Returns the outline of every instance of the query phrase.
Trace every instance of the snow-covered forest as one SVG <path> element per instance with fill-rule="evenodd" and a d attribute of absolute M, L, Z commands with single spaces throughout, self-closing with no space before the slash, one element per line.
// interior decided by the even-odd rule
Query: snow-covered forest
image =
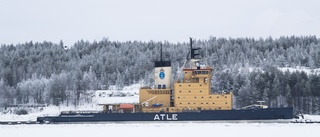
<path fill-rule="evenodd" d="M 100 41 L 89 42 L 81 40 L 66 49 L 62 41 L 58 43 L 44 42 L 39 43 L 30 42 L 14 45 L 1 45 L 0 52 L 0 106 L 4 107 L 13 104 L 66 104 L 78 105 L 80 100 L 90 102 L 91 92 L 100 89 L 107 89 L 109 85 L 115 85 L 120 89 L 124 86 L 142 82 L 151 86 L 153 81 L 153 62 L 160 59 L 160 42 L 151 41 L 147 42 L 135 41 L 120 42 L 104 39 Z M 254 103 L 259 100 L 263 100 L 271 107 L 278 107 L 291 106 L 295 107 L 295 111 L 312 114 L 320 114 L 320 39 L 314 36 L 286 37 L 261 39 L 247 38 L 217 38 L 213 37 L 203 40 L 194 40 L 194 47 L 201 47 L 201 54 L 203 62 L 215 69 L 212 82 L 213 92 L 228 91 L 233 91 L 235 98 L 235 109 Z M 173 76 L 174 80 L 189 51 L 189 43 L 178 43 L 162 42 L 163 48 L 163 60 L 172 60 Z M 297 71 L 288 71 L 296 68 Z"/>

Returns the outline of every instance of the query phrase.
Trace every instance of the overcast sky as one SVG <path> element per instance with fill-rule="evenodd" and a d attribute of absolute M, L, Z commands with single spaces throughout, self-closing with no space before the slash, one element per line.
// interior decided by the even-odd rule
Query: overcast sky
<path fill-rule="evenodd" d="M 187 41 L 189 37 L 193 37 L 197 39 L 206 39 L 211 36 L 218 37 L 251 37 L 258 38 L 286 36 L 297 35 L 295 36 L 308 35 L 313 35 L 320 36 L 320 0 L 212 0 L 106 0 L 0 0 L 0 44 L 12 44 L 23 43 L 27 41 L 41 42 L 46 40 L 57 43 L 61 40 L 68 46 L 73 45 L 76 41 L 81 40 L 98 41 L 104 38 L 108 38 L 113 41 L 121 41 L 136 40 L 147 41 L 151 40 L 160 41 L 180 42 Z"/>

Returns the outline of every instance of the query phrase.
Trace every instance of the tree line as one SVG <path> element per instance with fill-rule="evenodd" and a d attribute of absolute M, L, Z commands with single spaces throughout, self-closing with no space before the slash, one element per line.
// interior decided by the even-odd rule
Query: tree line
<path fill-rule="evenodd" d="M 29 42 L 13 45 L 1 45 L 0 50 L 0 107 L 12 104 L 26 104 L 30 103 L 59 105 L 64 104 L 78 105 L 85 102 L 90 102 L 93 90 L 107 89 L 109 85 L 116 85 L 119 90 L 124 86 L 142 82 L 146 85 L 153 85 L 153 62 L 160 59 L 160 45 L 163 44 L 163 60 L 171 60 L 172 64 L 173 80 L 177 77 L 181 67 L 189 51 L 189 43 L 177 43 L 149 41 L 128 41 L 124 42 L 112 41 L 107 39 L 91 42 L 80 40 L 66 50 L 64 43 L 40 42 Z M 226 91 L 233 91 L 235 96 L 235 109 L 254 103 L 258 100 L 264 100 L 271 107 L 293 106 L 299 112 L 314 114 L 320 114 L 320 75 L 316 72 L 320 67 L 320 40 L 314 36 L 287 37 L 259 39 L 249 38 L 219 38 L 213 37 L 203 40 L 194 40 L 194 46 L 201 48 L 202 61 L 215 69 L 212 86 L 213 92 Z M 303 71 L 283 71 L 278 68 L 302 68 L 315 71 L 312 73 L 307 73 Z"/>

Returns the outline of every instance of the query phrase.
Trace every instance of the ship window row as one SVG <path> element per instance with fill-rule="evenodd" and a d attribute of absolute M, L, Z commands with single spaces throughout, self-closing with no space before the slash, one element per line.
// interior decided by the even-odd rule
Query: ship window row
<path fill-rule="evenodd" d="M 190 108 L 186 110 L 198 110 L 202 108 L 196 108 L 190 109 Z M 213 108 L 203 108 L 203 110 L 208 110 L 206 109 L 211 110 L 213 109 Z M 221 107 L 217 107 L 219 108 L 214 108 L 215 111 L 216 110 L 221 110 Z M 181 109 L 175 109 L 176 111 L 182 110 L 182 111 L 186 109 L 183 108 Z M 170 109 L 173 111 L 174 109 Z M 226 107 L 229 108 L 231 107 Z"/>
<path fill-rule="evenodd" d="M 193 78 L 190 83 L 194 83 L 199 83 L 199 78 Z M 190 84 L 187 86 L 191 87 L 191 85 Z M 205 79 L 205 83 L 208 83 L 206 81 Z M 202 86 L 202 84 L 198 85 L 201 86 Z M 182 85 L 179 85 L 180 88 Z"/>
<path fill-rule="evenodd" d="M 186 104 L 191 104 L 192 104 L 193 103 L 187 102 L 189 103 Z M 194 103 L 193 104 L 197 104 L 196 102 L 192 102 Z M 204 104 L 202 101 L 200 104 Z M 207 101 L 205 104 L 209 104 Z M 212 104 L 215 104 L 215 102 L 212 102 Z M 226 101 L 225 104 L 228 104 Z M 180 104 L 184 104 L 182 103 L 180 102 Z"/>
<path fill-rule="evenodd" d="M 194 98 L 197 98 L 197 96 L 194 96 Z M 212 98 L 212 96 L 209 96 L 209 98 Z M 205 98 L 203 96 L 200 98 Z M 182 92 L 180 91 L 179 91 L 180 93 Z M 219 98 L 219 96 L 216 97 Z M 224 97 L 227 98 L 227 96 Z M 179 96 L 178 98 L 180 98 Z M 190 92 L 190 91 L 189 90 L 189 92 Z M 200 90 L 200 92 L 201 92 L 201 91 Z"/>
<path fill-rule="evenodd" d="M 170 91 L 168 90 L 152 90 L 147 92 L 150 94 L 170 94 Z"/>
<path fill-rule="evenodd" d="M 193 71 L 192 74 L 208 74 L 210 72 L 208 71 Z"/>
<path fill-rule="evenodd" d="M 188 92 L 191 93 L 190 89 Z M 200 90 L 200 94 L 202 91 L 203 90 Z M 180 94 L 182 91 L 179 91 Z"/>

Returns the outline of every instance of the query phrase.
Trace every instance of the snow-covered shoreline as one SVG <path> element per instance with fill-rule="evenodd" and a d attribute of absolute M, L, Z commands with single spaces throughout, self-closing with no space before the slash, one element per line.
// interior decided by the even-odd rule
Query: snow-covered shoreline
<path fill-rule="evenodd" d="M 129 103 L 138 103 L 139 101 L 139 89 L 140 85 L 139 84 L 135 84 L 133 85 L 127 86 L 122 89 L 124 90 L 117 90 L 113 89 L 109 90 L 100 90 L 96 91 L 91 103 L 83 104 L 76 107 L 74 106 L 68 106 L 64 105 L 58 106 L 51 106 L 32 109 L 27 115 L 18 115 L 13 113 L 9 113 L 5 114 L 0 112 L 0 121 L 36 121 L 37 117 L 46 116 L 55 116 L 59 115 L 61 111 L 102 111 L 103 109 L 102 105 L 98 105 L 100 104 Z M 320 121 L 320 115 L 304 115 L 304 119 L 300 119 L 303 121 L 303 120 L 312 121 Z M 111 93 L 119 93 L 124 94 L 129 96 L 118 97 L 120 96 L 109 97 L 110 92 Z"/>

